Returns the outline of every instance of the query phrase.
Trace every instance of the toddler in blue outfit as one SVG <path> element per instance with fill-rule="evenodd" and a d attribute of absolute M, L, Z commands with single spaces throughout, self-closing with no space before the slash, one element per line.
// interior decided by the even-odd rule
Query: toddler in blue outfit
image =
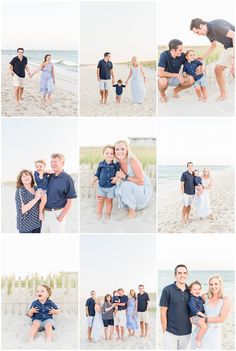
<path fill-rule="evenodd" d="M 120 170 L 119 162 L 114 162 L 115 148 L 111 145 L 106 145 L 103 149 L 103 154 L 104 160 L 99 163 L 97 170 L 93 178 L 92 185 L 94 185 L 98 180 L 98 184 L 97 201 L 98 199 L 97 215 L 99 219 L 103 216 L 102 215 L 104 204 L 106 201 L 106 216 L 108 220 L 111 215 L 113 203 L 113 199 L 115 196 L 115 184 L 111 182 L 116 175 L 116 172 Z"/>
<path fill-rule="evenodd" d="M 193 173 L 194 177 L 195 192 L 197 196 L 199 196 L 203 193 L 204 189 L 204 186 L 202 184 L 202 179 L 199 175 L 199 173 L 197 169 L 195 169 Z"/>
<path fill-rule="evenodd" d="M 117 82 L 117 84 L 115 84 L 112 86 L 116 88 L 116 99 L 117 103 L 120 103 L 121 101 L 121 97 L 123 93 L 123 88 L 124 88 L 127 86 L 121 83 L 123 83 L 121 79 L 120 78 Z"/>
<path fill-rule="evenodd" d="M 53 301 L 49 299 L 52 293 L 51 289 L 48 285 L 42 284 L 37 287 L 36 294 L 37 300 L 33 301 L 30 308 L 27 313 L 27 316 L 31 318 L 32 324 L 30 331 L 30 342 L 33 342 L 36 335 L 38 331 L 42 331 L 45 330 L 46 336 L 46 341 L 51 343 L 52 339 L 52 332 L 55 328 L 55 324 L 53 319 L 53 315 L 57 315 L 59 312 L 57 305 Z"/>
<path fill-rule="evenodd" d="M 200 61 L 196 59 L 196 54 L 194 50 L 193 49 L 189 49 L 185 54 L 186 60 L 183 67 L 183 73 L 186 74 L 191 75 L 194 79 L 195 80 L 194 84 L 195 90 L 199 100 L 200 101 L 206 102 L 207 98 L 206 80 L 203 74 L 196 74 L 196 70 L 198 67 L 203 65 L 204 64 Z"/>

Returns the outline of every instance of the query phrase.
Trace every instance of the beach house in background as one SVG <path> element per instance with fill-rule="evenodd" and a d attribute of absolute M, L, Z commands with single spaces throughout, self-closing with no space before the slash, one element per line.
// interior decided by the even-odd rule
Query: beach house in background
<path fill-rule="evenodd" d="M 156 138 L 138 137 L 129 137 L 129 143 L 131 147 L 155 147 L 156 143 Z"/>

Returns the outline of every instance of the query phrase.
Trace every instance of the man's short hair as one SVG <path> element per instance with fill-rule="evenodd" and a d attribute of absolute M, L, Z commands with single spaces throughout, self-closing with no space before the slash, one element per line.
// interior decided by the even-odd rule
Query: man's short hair
<path fill-rule="evenodd" d="M 105 57 L 111 54 L 110 52 L 105 52 L 104 54 L 104 58 Z"/>
<path fill-rule="evenodd" d="M 119 293 L 119 291 L 123 291 L 124 293 L 124 289 L 123 288 L 119 288 L 118 291 Z"/>
<path fill-rule="evenodd" d="M 178 268 L 185 268 L 188 272 L 188 270 L 187 266 L 183 264 L 180 264 L 176 266 L 174 270 L 174 273 L 176 276 Z"/>
<path fill-rule="evenodd" d="M 194 165 L 193 164 L 192 162 L 188 162 L 187 164 L 187 168 L 190 164 Z"/>
<path fill-rule="evenodd" d="M 64 155 L 63 155 L 60 153 L 53 153 L 52 155 L 51 153 L 51 158 L 58 158 L 64 162 L 65 162 L 65 158 Z"/>
<path fill-rule="evenodd" d="M 17 51 L 18 53 L 20 50 L 24 52 L 24 49 L 22 48 L 18 48 Z"/>
<path fill-rule="evenodd" d="M 45 167 L 46 165 L 46 163 L 44 159 L 38 159 L 40 160 L 36 160 L 35 163 L 35 164 L 38 163 L 42 163 Z"/>
<path fill-rule="evenodd" d="M 90 292 L 91 295 L 96 292 L 93 290 Z"/>
<path fill-rule="evenodd" d="M 183 43 L 183 42 L 177 39 L 173 39 L 169 42 L 168 47 L 169 45 L 169 50 L 173 50 L 171 49 L 177 50 L 179 45 L 182 45 Z"/>
<path fill-rule="evenodd" d="M 200 29 L 200 25 L 203 25 L 207 23 L 207 22 L 199 18 L 194 18 L 196 19 L 192 19 L 190 26 L 190 29 L 192 32 L 193 28 L 198 29 Z"/>
<path fill-rule="evenodd" d="M 145 287 L 143 286 L 145 285 L 141 284 L 137 287 L 141 288 L 139 287 Z"/>

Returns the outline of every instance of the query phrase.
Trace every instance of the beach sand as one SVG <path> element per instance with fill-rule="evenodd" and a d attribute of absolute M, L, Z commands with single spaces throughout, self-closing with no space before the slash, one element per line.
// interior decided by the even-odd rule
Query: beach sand
<path fill-rule="evenodd" d="M 147 92 L 145 100 L 143 104 L 133 104 L 131 96 L 130 80 L 127 87 L 124 89 L 120 104 L 116 103 L 115 96 L 115 88 L 110 88 L 108 101 L 108 105 L 101 105 L 100 103 L 99 84 L 96 78 L 96 65 L 90 66 L 80 66 L 80 115 L 83 116 L 156 116 L 156 79 L 155 70 L 144 67 L 145 74 L 147 78 L 146 85 Z M 127 64 L 114 64 L 115 80 L 122 79 L 124 85 L 129 73 L 129 68 Z"/>
<path fill-rule="evenodd" d="M 25 89 L 23 97 L 24 100 L 18 105 L 15 101 L 14 94 L 14 89 L 11 76 L 8 70 L 8 62 L 2 55 L 2 84 L 1 88 L 2 96 L 2 116 L 6 117 L 31 116 L 31 117 L 38 116 L 54 116 L 63 117 L 78 116 L 78 86 L 75 82 L 71 83 L 65 80 L 62 75 L 58 74 L 55 70 L 56 78 L 56 83 L 54 91 L 52 95 L 52 102 L 49 104 L 48 102 L 45 104 L 39 91 L 39 85 L 40 73 L 35 75 L 31 80 L 26 72 L 25 85 Z M 29 65 L 31 73 L 37 67 Z"/>
<path fill-rule="evenodd" d="M 213 187 L 210 193 L 210 202 L 212 209 L 214 219 L 196 219 L 195 211 L 193 206 L 190 216 L 190 223 L 185 225 L 181 223 L 182 197 L 180 191 L 180 182 L 172 183 L 168 186 L 160 184 L 158 191 L 158 231 L 162 233 L 234 233 L 234 170 L 230 168 L 225 170 L 216 172 L 212 172 L 213 180 Z"/>
<path fill-rule="evenodd" d="M 83 299 L 80 305 L 81 316 L 80 321 L 80 349 L 85 350 L 89 349 L 94 350 L 98 349 L 103 350 L 112 349 L 110 350 L 117 349 L 126 349 L 130 350 L 135 349 L 140 349 L 140 350 L 144 349 L 148 350 L 149 349 L 156 349 L 156 316 L 155 312 L 150 312 L 150 325 L 149 336 L 146 338 L 141 338 L 139 329 L 136 333 L 136 336 L 128 337 L 128 332 L 126 328 L 125 332 L 125 336 L 124 341 L 116 340 L 116 333 L 114 332 L 113 336 L 113 340 L 107 341 L 104 339 L 95 343 L 89 343 L 87 340 L 87 321 L 84 313 L 85 299 Z"/>
<path fill-rule="evenodd" d="M 2 203 L 2 226 L 1 231 L 4 233 L 17 233 L 16 224 L 16 218 L 15 197 L 15 193 L 16 189 L 14 184 L 2 183 L 1 189 Z M 78 233 L 78 201 L 79 200 L 75 199 L 71 208 L 66 218 L 66 233 Z M 77 190 L 77 184 L 75 184 L 76 188 Z"/>
<path fill-rule="evenodd" d="M 168 100 L 168 103 L 162 103 L 158 100 L 158 116 L 225 116 L 234 116 L 235 112 L 234 93 L 234 80 L 229 76 L 229 72 L 226 72 L 226 83 L 228 94 L 228 99 L 220 102 L 216 102 L 219 95 L 219 91 L 217 83 L 214 77 L 213 69 L 214 65 L 210 65 L 212 66 L 207 69 L 211 72 L 210 74 L 211 78 L 208 81 L 207 92 L 208 90 L 208 98 L 207 102 L 199 102 L 195 92 L 195 88 L 191 87 L 179 93 L 180 98 L 172 98 L 172 92 L 175 87 L 169 87 L 166 92 Z"/>

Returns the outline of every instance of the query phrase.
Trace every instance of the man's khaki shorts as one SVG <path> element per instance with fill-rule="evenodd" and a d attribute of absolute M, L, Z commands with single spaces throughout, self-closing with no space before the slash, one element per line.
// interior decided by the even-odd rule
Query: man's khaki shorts
<path fill-rule="evenodd" d="M 24 86 L 24 79 L 26 78 L 22 78 L 18 76 L 15 74 L 13 76 L 13 86 L 15 87 L 19 87 L 23 88 Z"/>
<path fill-rule="evenodd" d="M 227 48 L 229 49 L 224 49 L 219 58 L 217 64 L 223 66 L 224 66 L 230 69 L 232 65 L 233 61 L 233 48 Z"/>

